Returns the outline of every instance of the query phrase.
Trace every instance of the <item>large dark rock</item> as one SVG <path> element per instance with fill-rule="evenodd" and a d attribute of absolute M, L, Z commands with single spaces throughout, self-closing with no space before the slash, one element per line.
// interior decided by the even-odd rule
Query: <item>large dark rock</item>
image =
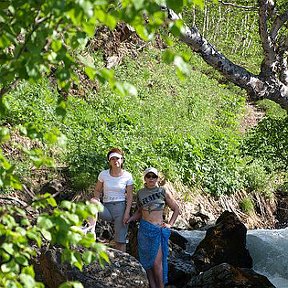
<path fill-rule="evenodd" d="M 205 271 L 221 263 L 228 263 L 236 267 L 247 268 L 252 268 L 253 264 L 252 259 L 249 252 L 246 248 L 246 238 L 247 230 L 244 224 L 240 222 L 234 212 L 224 211 L 217 221 L 215 226 L 208 229 L 205 237 L 200 243 L 192 256 L 192 259 L 198 271 Z"/>
<path fill-rule="evenodd" d="M 56 288 L 62 283 L 68 281 L 80 281 L 85 288 L 110 288 L 114 287 L 125 288 L 127 287 L 148 288 L 149 286 L 145 271 L 138 261 L 133 257 L 126 253 L 110 248 L 107 251 L 111 264 L 106 264 L 104 268 L 101 268 L 97 262 L 92 263 L 84 267 L 82 271 L 66 263 L 61 263 L 61 257 L 62 249 L 58 248 L 54 248 L 48 250 L 40 256 L 39 266 L 37 268 L 37 272 L 41 274 L 40 278 L 48 288 Z"/>
<path fill-rule="evenodd" d="M 178 245 L 178 248 L 170 242 L 170 248 L 173 247 L 172 250 L 168 259 L 168 283 L 170 286 L 173 285 L 172 287 L 176 287 L 181 288 L 192 278 L 190 277 L 197 275 L 197 272 L 195 267 L 192 261 L 191 260 L 191 255 L 187 253 L 185 253 Z"/>
<path fill-rule="evenodd" d="M 241 268 L 234 267 L 226 263 L 223 263 L 208 270 L 192 278 L 187 285 L 181 287 L 185 288 L 276 288 L 265 276 L 258 274 L 251 269 Z"/>
<path fill-rule="evenodd" d="M 188 242 L 188 240 L 176 231 L 177 230 L 171 229 L 171 234 L 169 240 L 173 243 L 177 245 L 183 249 L 184 251 L 186 248 L 186 246 Z"/>

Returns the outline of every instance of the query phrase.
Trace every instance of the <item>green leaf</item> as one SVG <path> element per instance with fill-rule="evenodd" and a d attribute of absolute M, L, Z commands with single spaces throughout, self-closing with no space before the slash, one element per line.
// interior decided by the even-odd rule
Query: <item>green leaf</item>
<path fill-rule="evenodd" d="M 24 218 L 25 219 L 21 219 L 21 225 L 24 226 L 30 226 L 30 221 L 29 220 Z"/>
<path fill-rule="evenodd" d="M 97 70 L 95 68 L 89 67 L 86 66 L 84 69 L 84 70 L 86 74 L 89 78 L 89 79 L 94 80 L 97 74 Z"/>
<path fill-rule="evenodd" d="M 112 86 L 115 81 L 114 76 L 114 71 L 112 70 L 106 69 L 108 68 L 104 68 L 102 69 L 97 71 L 96 76 L 99 81 L 104 84 L 104 83 L 109 82 L 110 84 L 110 86 L 111 84 Z"/>
<path fill-rule="evenodd" d="M 0 127 L 0 142 L 3 143 L 9 140 L 10 138 L 10 132 L 8 128 L 4 127 Z"/>
<path fill-rule="evenodd" d="M 134 25 L 134 27 L 138 36 L 142 38 L 143 40 L 148 41 L 152 38 L 152 36 L 143 25 Z"/>
<path fill-rule="evenodd" d="M 8 103 L 6 97 L 1 97 L 0 102 L 0 113 L 3 115 L 7 115 L 8 111 L 9 113 L 10 108 Z"/>
<path fill-rule="evenodd" d="M 67 113 L 67 106 L 66 101 L 65 101 L 61 99 L 59 99 L 59 102 L 58 100 L 56 111 L 57 115 L 59 115 L 63 117 L 65 117 Z"/>
<path fill-rule="evenodd" d="M 15 261 L 19 264 L 23 266 L 28 266 L 29 263 L 27 258 L 25 256 L 17 254 L 19 255 L 15 256 Z"/>
<path fill-rule="evenodd" d="M 185 31 L 185 27 L 182 19 L 177 19 L 179 20 L 174 21 L 169 24 L 169 28 L 171 32 L 174 36 L 178 37 Z"/>
<path fill-rule="evenodd" d="M 55 207 L 57 207 L 57 203 L 55 199 L 56 198 L 50 197 L 47 199 L 47 202 L 50 206 Z"/>
<path fill-rule="evenodd" d="M 51 49 L 52 47 L 53 51 L 57 52 L 61 50 L 62 46 L 62 42 L 59 40 L 53 40 L 51 44 Z"/>
<path fill-rule="evenodd" d="M 35 274 L 34 269 L 32 265 L 28 266 L 22 268 L 22 273 L 28 275 L 29 275 L 34 278 L 35 276 Z"/>
<path fill-rule="evenodd" d="M 3 49 L 7 47 L 11 44 L 11 40 L 6 36 L 8 35 L 3 34 L 1 35 L 0 36 L 0 49 Z"/>
<path fill-rule="evenodd" d="M 9 254 L 12 255 L 14 254 L 14 250 L 13 245 L 12 243 L 8 243 L 4 242 L 1 247 L 1 248 Z"/>
<path fill-rule="evenodd" d="M 200 9 L 204 9 L 204 0 L 193 0 L 194 4 L 200 7 Z M 219 1 L 217 0 L 212 0 L 216 3 Z"/>
<path fill-rule="evenodd" d="M 52 239 L 52 234 L 48 231 L 44 229 L 41 229 L 41 232 L 44 237 L 47 241 L 51 241 Z"/>
<path fill-rule="evenodd" d="M 11 273 L 13 272 L 18 274 L 20 270 L 19 265 L 13 260 L 12 260 L 7 263 L 5 263 L 1 265 L 1 269 L 3 273 Z"/>
<path fill-rule="evenodd" d="M 111 30 L 115 29 L 117 22 L 116 18 L 112 15 L 101 10 L 97 10 L 96 12 L 96 16 L 99 21 L 110 28 Z"/>
<path fill-rule="evenodd" d="M 72 203 L 69 201 L 65 200 L 60 203 L 60 207 L 64 209 L 71 210 L 73 203 Z"/>
<path fill-rule="evenodd" d="M 47 230 L 52 228 L 54 225 L 54 224 L 49 218 L 49 216 L 44 215 L 40 215 L 37 220 L 37 225 L 42 228 L 47 229 Z"/>
<path fill-rule="evenodd" d="M 29 288 L 35 287 L 35 280 L 31 275 L 23 274 L 21 273 L 19 277 L 21 282 L 23 283 L 25 288 L 27 287 L 27 288 L 31 287 Z"/>
<path fill-rule="evenodd" d="M 178 13 L 182 12 L 183 6 L 183 0 L 166 0 L 167 5 L 170 9 L 174 10 L 174 12 Z"/>
<path fill-rule="evenodd" d="M 82 256 L 83 261 L 84 259 L 85 264 L 89 264 L 93 261 L 94 257 L 94 253 L 91 251 L 85 251 Z"/>
<path fill-rule="evenodd" d="M 174 61 L 175 55 L 176 54 L 172 51 L 168 49 L 162 54 L 163 61 L 164 59 L 165 63 L 170 64 Z"/>
<path fill-rule="evenodd" d="M 142 4 L 144 4 L 144 0 L 132 0 L 132 2 L 136 10 L 141 10 L 142 9 L 144 5 Z"/>
<path fill-rule="evenodd" d="M 185 76 L 188 76 L 190 73 L 190 69 L 188 65 L 183 59 L 183 58 L 179 56 L 175 56 L 174 61 L 174 65 L 177 67 L 180 74 L 182 74 L 177 76 L 180 76 L 182 78 L 181 76 L 182 75 Z"/>
<path fill-rule="evenodd" d="M 123 86 L 126 92 L 126 94 L 137 97 L 138 93 L 137 92 L 137 88 L 133 85 L 131 83 L 125 82 L 124 81 Z"/>
<path fill-rule="evenodd" d="M 59 287 L 60 288 L 83 288 L 83 285 L 79 282 L 64 282 L 66 283 L 62 283 Z"/>
<path fill-rule="evenodd" d="M 41 246 L 42 240 L 38 232 L 37 231 L 29 230 L 27 232 L 27 237 L 32 240 L 36 241 L 36 242 L 39 248 Z"/>

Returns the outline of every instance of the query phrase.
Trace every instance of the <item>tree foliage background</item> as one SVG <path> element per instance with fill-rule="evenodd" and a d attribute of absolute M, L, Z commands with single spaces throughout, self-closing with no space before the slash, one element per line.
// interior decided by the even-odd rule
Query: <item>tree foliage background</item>
<path fill-rule="evenodd" d="M 196 25 L 201 33 L 233 62 L 257 74 L 263 58 L 258 29 L 257 1 L 236 1 L 230 3 L 205 1 L 163 1 L 26 1 L 14 0 L 0 3 L 0 70 L 1 124 L 0 137 L 2 150 L 1 154 L 0 185 L 2 194 L 25 194 L 26 189 L 37 193 L 44 182 L 58 177 L 64 173 L 69 183 L 68 192 L 89 194 L 100 170 L 105 168 L 105 155 L 111 146 L 121 146 L 126 152 L 126 168 L 134 174 L 137 189 L 142 185 L 142 170 L 148 166 L 154 166 L 160 169 L 170 181 L 180 181 L 195 191 L 203 191 L 214 196 L 234 193 L 241 190 L 256 191 L 270 195 L 281 188 L 285 192 L 287 180 L 287 145 L 286 112 L 271 101 L 258 101 L 255 106 L 266 114 L 256 127 L 248 126 L 243 130 L 243 118 L 247 109 L 245 91 L 233 85 L 220 73 L 208 65 L 186 45 L 176 41 L 185 26 L 183 20 L 168 21 L 164 12 L 159 9 L 159 4 L 166 4 L 177 13 L 183 10 L 183 19 L 190 27 Z M 100 209 L 90 204 L 65 202 L 57 203 L 51 195 L 42 195 L 27 204 L 38 212 L 38 222 L 25 220 L 27 207 L 13 209 L 9 206 L 2 206 L 0 232 L 4 239 L 1 243 L 1 285 L 13 287 L 42 287 L 34 279 L 33 268 L 30 264 L 31 243 L 39 246 L 58 243 L 65 248 L 64 258 L 79 268 L 93 260 L 108 261 L 102 246 L 94 242 L 92 235 L 83 236 L 74 226 L 80 226 L 85 219 Z M 117 41 L 113 32 L 119 22 L 128 24 L 136 31 L 128 39 Z M 114 56 L 113 51 L 123 56 L 115 70 L 107 68 L 107 56 Z M 85 255 L 79 255 L 71 248 L 76 244 L 91 248 Z M 278 6 L 285 11 L 285 1 L 277 1 Z M 48 214 L 41 211 L 50 206 Z M 106 42 L 101 47 L 100 40 Z"/>

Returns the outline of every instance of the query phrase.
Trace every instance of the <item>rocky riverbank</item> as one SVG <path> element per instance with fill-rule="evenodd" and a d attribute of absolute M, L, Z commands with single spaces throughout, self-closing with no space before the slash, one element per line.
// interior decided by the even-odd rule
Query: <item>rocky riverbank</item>
<path fill-rule="evenodd" d="M 205 237 L 198 246 L 195 252 L 191 255 L 186 251 L 185 246 L 187 240 L 175 230 L 172 231 L 170 242 L 169 273 L 169 287 L 182 288 L 223 288 L 238 287 L 245 288 L 249 287 L 260 288 L 271 288 L 275 287 L 266 277 L 257 273 L 252 269 L 253 263 L 252 259 L 246 247 L 246 237 L 247 229 L 234 212 L 224 211 L 213 226 L 208 229 Z M 99 264 L 95 262 L 87 266 L 81 271 L 67 264 L 61 262 L 61 249 L 55 247 L 42 252 L 39 257 L 37 262 L 36 269 L 39 279 L 45 283 L 46 287 L 52 288 L 57 287 L 63 282 L 68 280 L 79 281 L 83 284 L 85 288 L 99 287 L 100 288 L 123 287 L 140 288 L 149 287 L 145 272 L 136 258 L 127 253 L 125 253 L 109 248 L 108 253 L 111 264 L 101 268 Z"/>

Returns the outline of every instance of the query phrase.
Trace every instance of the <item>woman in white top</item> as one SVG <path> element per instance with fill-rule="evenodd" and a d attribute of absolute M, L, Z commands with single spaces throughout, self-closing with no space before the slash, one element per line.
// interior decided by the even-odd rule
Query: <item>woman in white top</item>
<path fill-rule="evenodd" d="M 113 223 L 115 233 L 114 238 L 116 247 L 114 248 L 126 252 L 126 240 L 128 229 L 128 220 L 130 216 L 130 212 L 133 196 L 133 179 L 131 173 L 130 173 L 123 169 L 124 155 L 123 151 L 118 148 L 112 148 L 107 155 L 107 159 L 109 162 L 109 169 L 103 171 L 99 174 L 95 189 L 95 197 L 91 199 L 93 201 L 100 201 L 101 194 L 103 191 L 103 201 L 104 211 L 99 213 L 99 218 Z"/>

